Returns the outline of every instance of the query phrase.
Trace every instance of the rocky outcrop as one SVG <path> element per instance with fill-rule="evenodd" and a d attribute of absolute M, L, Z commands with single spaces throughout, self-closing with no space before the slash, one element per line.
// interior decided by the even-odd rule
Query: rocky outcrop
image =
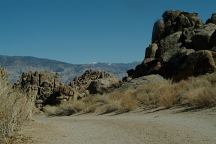
<path fill-rule="evenodd" d="M 70 87 L 61 83 L 60 82 L 57 74 L 46 72 L 28 72 L 22 74 L 20 79 L 16 84 L 15 82 L 14 87 L 21 89 L 25 91 L 30 91 L 35 95 L 36 99 L 35 104 L 36 102 L 36 106 L 40 108 L 45 105 L 48 104 L 57 104 L 68 99 L 73 97 L 74 95 L 74 90 Z M 62 99 L 58 98 L 61 97 Z"/>
<path fill-rule="evenodd" d="M 70 86 L 76 89 L 79 93 L 83 94 L 87 93 L 94 94 L 99 93 L 101 94 L 107 92 L 111 89 L 118 86 L 120 83 L 120 81 L 114 76 L 108 73 L 101 71 L 86 70 L 84 74 L 78 77 L 74 78 L 74 79 L 70 84 Z"/>
<path fill-rule="evenodd" d="M 214 58 L 215 53 L 212 51 L 216 51 L 216 30 L 215 15 L 214 13 L 205 25 L 199 18 L 197 13 L 191 13 L 180 11 L 174 11 L 170 10 L 172 11 L 167 11 L 163 14 L 161 19 L 154 24 L 152 36 L 152 44 L 146 49 L 146 53 L 144 61 L 134 69 L 128 70 L 128 74 L 129 78 L 123 78 L 126 80 L 131 78 L 135 78 L 151 74 L 159 74 L 164 77 L 173 79 L 178 80 L 185 79 L 190 76 L 196 76 L 204 74 L 213 72 L 216 70 L 215 65 L 216 59 Z"/>
<path fill-rule="evenodd" d="M 201 50 L 199 51 L 193 52 L 188 55 L 184 54 L 181 54 L 177 55 L 165 65 L 164 66 L 161 70 L 161 74 L 166 78 L 171 78 L 176 81 L 177 81 L 188 78 L 190 76 L 197 76 L 202 75 L 207 73 L 211 73 L 215 71 L 216 69 L 215 61 L 213 57 L 213 55 L 214 55 L 212 51 L 205 50 Z"/>

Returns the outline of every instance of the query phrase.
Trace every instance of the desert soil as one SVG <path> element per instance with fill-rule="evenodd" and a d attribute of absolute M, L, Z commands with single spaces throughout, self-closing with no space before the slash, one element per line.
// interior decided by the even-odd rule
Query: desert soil
<path fill-rule="evenodd" d="M 98 116 L 94 114 L 87 114 L 64 117 L 49 117 L 42 115 L 35 116 L 32 121 L 25 125 L 21 130 L 20 134 L 31 139 L 29 143 L 38 144 L 216 144 L 216 109 L 209 109 L 196 112 L 181 112 L 179 113 L 175 110 L 165 110 L 157 112 L 143 111 L 145 112 L 135 112 L 118 115 L 102 115 Z"/>

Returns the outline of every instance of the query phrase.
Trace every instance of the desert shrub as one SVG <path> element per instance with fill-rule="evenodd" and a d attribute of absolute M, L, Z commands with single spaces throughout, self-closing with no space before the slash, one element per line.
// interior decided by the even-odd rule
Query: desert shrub
<path fill-rule="evenodd" d="M 34 98 L 32 97 L 31 97 L 30 93 L 28 94 L 18 91 L 20 90 L 13 89 L 11 85 L 9 84 L 5 78 L 6 77 L 1 77 L 0 80 L 0 90 L 1 88 L 0 95 L 0 143 L 9 143 L 9 142 L 11 138 L 19 128 L 20 126 L 23 122 L 31 117 L 32 110 L 34 105 L 33 102 Z"/>

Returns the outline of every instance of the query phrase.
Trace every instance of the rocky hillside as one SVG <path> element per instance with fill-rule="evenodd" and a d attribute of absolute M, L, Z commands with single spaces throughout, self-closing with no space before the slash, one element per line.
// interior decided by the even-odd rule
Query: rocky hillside
<path fill-rule="evenodd" d="M 203 23 L 200 19 L 197 13 L 192 13 L 180 11 L 176 11 L 168 10 L 163 13 L 162 18 L 155 22 L 153 29 L 152 38 L 152 42 L 146 50 L 146 53 L 144 61 L 134 69 L 129 70 L 128 73 L 129 77 L 123 80 L 127 80 L 131 78 L 135 78 L 151 74 L 159 74 L 166 78 L 172 79 L 176 81 L 186 79 L 191 76 L 197 76 L 202 75 L 208 73 L 216 72 L 216 14 L 212 14 L 212 17 L 208 19 L 206 23 Z"/>
<path fill-rule="evenodd" d="M 106 63 L 86 64 L 71 64 L 57 61 L 53 60 L 43 59 L 32 57 L 9 56 L 8 56 L 0 56 L 0 66 L 6 68 L 10 75 L 10 78 L 14 83 L 22 73 L 22 72 L 31 71 L 46 71 L 55 72 L 59 74 L 63 82 L 67 82 L 71 81 L 74 77 L 82 74 L 87 70 L 89 69 L 106 71 L 114 74 L 118 77 L 120 78 L 126 75 L 126 71 L 131 68 L 133 68 L 138 64 L 137 62 L 125 64 L 123 63 L 116 63 L 110 64 Z"/>

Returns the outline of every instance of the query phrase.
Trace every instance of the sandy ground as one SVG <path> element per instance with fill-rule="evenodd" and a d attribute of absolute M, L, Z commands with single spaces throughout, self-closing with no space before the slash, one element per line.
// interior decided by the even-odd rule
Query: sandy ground
<path fill-rule="evenodd" d="M 20 133 L 25 136 L 31 138 L 33 142 L 28 143 L 41 144 L 216 144 L 216 109 L 210 109 L 208 110 L 204 110 L 197 112 L 189 112 L 177 113 L 173 110 L 165 110 L 148 114 L 148 111 L 142 112 L 135 112 L 118 115 L 111 115 L 113 114 L 97 116 L 93 114 L 88 114 L 76 116 L 62 117 L 47 117 L 43 115 L 38 115 L 34 117 L 34 120 L 25 125 Z"/>

